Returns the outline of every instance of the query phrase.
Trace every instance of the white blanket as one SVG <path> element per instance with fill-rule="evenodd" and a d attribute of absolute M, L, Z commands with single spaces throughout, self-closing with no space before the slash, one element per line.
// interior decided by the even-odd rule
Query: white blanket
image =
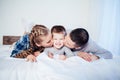
<path fill-rule="evenodd" d="M 26 60 L 24 59 L 13 58 L 9 57 L 11 50 L 7 48 L 2 48 L 4 47 L 0 48 L 0 80 L 120 80 L 120 57 L 116 57 L 112 59 L 100 59 L 96 61 L 92 62 L 88 62 L 84 60 L 79 57 L 75 56 L 75 57 L 68 58 L 68 59 L 64 61 L 56 59 L 51 59 L 47 57 L 44 53 L 37 57 L 37 62 L 26 62 Z"/>

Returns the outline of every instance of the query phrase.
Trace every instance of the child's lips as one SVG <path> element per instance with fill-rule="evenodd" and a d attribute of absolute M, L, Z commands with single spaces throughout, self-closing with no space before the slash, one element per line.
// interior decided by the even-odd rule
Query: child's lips
<path fill-rule="evenodd" d="M 60 43 L 56 43 L 56 45 L 62 45 Z"/>

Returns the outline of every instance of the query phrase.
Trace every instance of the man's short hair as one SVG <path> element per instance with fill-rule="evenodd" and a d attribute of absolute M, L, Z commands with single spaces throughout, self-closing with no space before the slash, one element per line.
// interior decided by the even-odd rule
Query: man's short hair
<path fill-rule="evenodd" d="M 89 39 L 89 35 L 87 31 L 88 30 L 86 30 L 83 28 L 77 28 L 73 30 L 70 32 L 70 37 L 73 42 L 75 42 L 75 46 L 79 47 L 83 46 L 87 43 Z"/>

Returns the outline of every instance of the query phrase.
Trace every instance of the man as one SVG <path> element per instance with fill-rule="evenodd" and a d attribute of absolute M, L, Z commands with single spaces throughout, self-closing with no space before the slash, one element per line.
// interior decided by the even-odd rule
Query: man
<path fill-rule="evenodd" d="M 89 38 L 89 34 L 85 29 L 81 28 L 78 28 L 73 30 L 70 32 L 71 33 L 67 35 L 65 39 L 65 45 L 70 48 L 71 48 L 71 49 L 74 53 L 76 55 L 86 60 L 87 61 L 92 61 L 96 60 L 100 58 L 108 59 L 112 59 L 113 56 L 112 56 L 111 52 L 108 51 L 104 49 L 99 46 L 93 41 Z"/>

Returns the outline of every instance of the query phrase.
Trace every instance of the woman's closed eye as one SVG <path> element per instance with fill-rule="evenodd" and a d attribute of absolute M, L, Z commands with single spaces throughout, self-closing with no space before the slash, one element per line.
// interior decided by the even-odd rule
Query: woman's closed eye
<path fill-rule="evenodd" d="M 46 43 L 50 43 L 52 41 L 50 40 Z"/>

